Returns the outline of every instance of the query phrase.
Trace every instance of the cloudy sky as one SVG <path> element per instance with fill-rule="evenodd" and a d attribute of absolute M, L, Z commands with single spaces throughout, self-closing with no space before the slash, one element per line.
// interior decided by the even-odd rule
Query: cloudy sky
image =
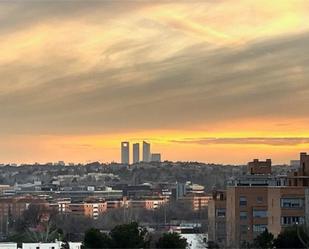
<path fill-rule="evenodd" d="M 273 158 L 274 162 L 281 163 L 297 158 L 300 151 L 309 151 L 309 0 L 258 0 L 150 1 L 144 0 L 92 1 L 62 0 L 8 1 L 0 2 L 0 163 L 43 162 L 63 160 L 70 162 L 84 162 L 98 160 L 104 162 L 119 160 L 119 146 L 121 140 L 134 141 L 150 140 L 154 152 L 161 152 L 164 159 L 230 163 L 245 163 L 253 158 Z"/>

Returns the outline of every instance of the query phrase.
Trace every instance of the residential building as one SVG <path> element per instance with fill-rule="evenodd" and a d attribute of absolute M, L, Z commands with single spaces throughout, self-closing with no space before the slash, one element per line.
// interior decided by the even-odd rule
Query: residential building
<path fill-rule="evenodd" d="M 248 163 L 248 172 L 252 175 L 262 174 L 263 175 L 271 174 L 271 166 L 272 164 L 271 159 L 267 159 L 266 161 L 259 161 L 258 159 L 254 159 L 253 161 Z"/>
<path fill-rule="evenodd" d="M 133 146 L 133 163 L 137 163 L 140 162 L 140 147 L 139 143 L 134 143 Z"/>
<path fill-rule="evenodd" d="M 143 141 L 143 162 L 150 162 L 151 160 L 151 156 L 150 143 L 148 143 L 145 141 Z"/>
<path fill-rule="evenodd" d="M 309 186 L 309 155 L 307 155 L 307 153 L 302 152 L 304 153 L 300 153 L 300 162 L 299 166 L 296 171 L 293 171 L 289 173 L 287 177 L 289 186 Z"/>
<path fill-rule="evenodd" d="M 292 225 L 299 224 L 305 224 L 305 188 L 300 186 L 285 186 L 281 187 L 268 187 L 268 230 L 276 236 L 285 228 Z"/>
<path fill-rule="evenodd" d="M 309 195 L 305 196 L 305 188 L 309 186 L 309 156 L 305 153 L 301 153 L 299 167 L 285 176 L 271 176 L 271 163 L 270 159 L 263 161 L 255 160 L 248 164 L 248 174 L 231 180 L 227 189 L 227 195 L 226 208 L 228 211 L 226 216 L 227 242 L 227 246 L 232 247 L 240 247 L 243 242 L 252 242 L 255 237 L 266 229 L 266 228 L 276 236 L 286 227 L 295 224 L 304 224 L 305 220 L 309 220 L 309 217 L 305 217 L 309 215 L 309 206 L 307 209 L 305 203 L 309 203 Z"/>
<path fill-rule="evenodd" d="M 212 199 L 209 200 L 208 205 L 208 237 L 209 241 L 212 241 L 218 243 L 220 247 L 225 248 L 226 246 L 226 191 L 220 190 L 222 191 L 214 190 L 213 193 Z"/>
<path fill-rule="evenodd" d="M 187 194 L 187 195 L 182 197 L 178 199 L 179 202 L 185 204 L 183 205 L 187 205 L 191 206 L 194 211 L 200 211 L 208 207 L 208 203 L 211 198 L 211 196 L 204 194 Z"/>
<path fill-rule="evenodd" d="M 128 207 L 131 208 L 137 208 L 150 210 L 154 210 L 165 204 L 167 201 L 167 199 L 165 198 L 145 198 L 143 199 L 134 200 L 134 199 L 128 201 Z"/>
<path fill-rule="evenodd" d="M 69 204 L 70 210 L 70 211 L 72 214 L 85 216 L 95 219 L 97 219 L 99 216 L 107 211 L 107 203 L 104 201 L 100 202 L 89 202 L 77 203 L 73 203 Z"/>
<path fill-rule="evenodd" d="M 239 248 L 244 242 L 251 242 L 260 232 L 264 231 L 267 226 L 268 222 L 267 217 L 267 207 L 268 203 L 267 194 L 267 186 L 235 186 L 227 188 L 227 193 L 226 210 L 228 210 L 226 216 L 227 246 Z"/>
<path fill-rule="evenodd" d="M 252 242 L 256 236 L 266 229 L 268 222 L 267 218 L 268 200 L 268 186 L 273 186 L 280 185 L 281 182 L 274 177 L 270 176 L 271 172 L 271 160 L 261 161 L 256 159 L 248 163 L 247 171 L 247 175 L 242 176 L 229 182 L 226 193 L 226 210 L 228 210 L 226 217 L 227 246 L 239 248 L 245 242 Z"/>
<path fill-rule="evenodd" d="M 130 153 L 129 142 L 122 142 L 121 145 L 121 163 L 124 164 L 129 164 L 130 162 L 130 156 L 129 158 Z"/>

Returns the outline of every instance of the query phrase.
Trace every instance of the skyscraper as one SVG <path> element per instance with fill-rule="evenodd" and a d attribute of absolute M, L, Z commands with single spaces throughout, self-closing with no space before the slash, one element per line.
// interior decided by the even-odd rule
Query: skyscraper
<path fill-rule="evenodd" d="M 135 143 L 134 145 L 133 143 L 133 163 L 138 163 L 140 160 L 140 150 L 139 143 Z"/>
<path fill-rule="evenodd" d="M 130 160 L 129 162 L 129 142 L 122 142 L 121 145 L 121 163 L 124 164 L 129 164 Z"/>
<path fill-rule="evenodd" d="M 151 160 L 150 144 L 151 143 L 148 143 L 144 141 L 143 142 L 143 162 L 150 162 Z"/>

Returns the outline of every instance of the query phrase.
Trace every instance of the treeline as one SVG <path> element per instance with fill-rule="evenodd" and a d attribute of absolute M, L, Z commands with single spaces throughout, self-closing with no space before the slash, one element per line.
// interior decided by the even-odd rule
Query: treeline
<path fill-rule="evenodd" d="M 181 237 L 178 233 L 165 233 L 155 236 L 154 234 L 150 234 L 145 228 L 138 227 L 138 223 L 133 222 L 133 223 L 119 225 L 115 227 L 108 233 L 104 233 L 97 229 L 90 229 L 86 231 L 83 242 L 83 249 L 94 249 L 125 248 L 172 248 L 185 249 L 188 244 L 186 239 Z"/>
<path fill-rule="evenodd" d="M 82 241 L 85 232 L 91 228 L 102 230 L 110 230 L 119 225 L 132 222 L 132 221 L 151 226 L 156 229 L 159 224 L 170 223 L 176 220 L 196 220 L 202 224 L 201 232 L 207 231 L 207 208 L 197 212 L 192 209 L 191 205 L 186 205 L 176 202 L 171 202 L 155 210 L 151 210 L 132 208 L 126 209 L 122 208 L 112 209 L 101 215 L 95 220 L 81 215 L 67 214 L 62 214 L 40 205 L 30 205 L 28 209 L 23 214 L 19 219 L 8 219 L 8 240 L 14 242 L 36 242 L 42 240 L 41 237 L 46 242 L 62 239 L 69 241 Z M 4 228 L 7 225 L 3 224 Z"/>

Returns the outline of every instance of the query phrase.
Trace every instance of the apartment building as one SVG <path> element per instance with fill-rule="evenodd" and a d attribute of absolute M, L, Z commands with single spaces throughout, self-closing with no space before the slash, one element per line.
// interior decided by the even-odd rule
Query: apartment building
<path fill-rule="evenodd" d="M 291 172 L 287 175 L 288 183 L 289 186 L 309 186 L 309 156 L 308 154 L 303 152 L 304 153 L 300 153 L 300 160 L 299 166 L 296 171 L 293 171 Z"/>
<path fill-rule="evenodd" d="M 226 210 L 228 210 L 226 217 L 227 247 L 241 247 L 242 244 L 246 242 L 251 242 L 255 237 L 266 229 L 268 224 L 267 214 L 268 204 L 268 186 L 276 186 L 282 184 L 282 181 L 271 175 L 271 160 L 261 161 L 256 159 L 248 163 L 247 170 L 247 175 L 240 177 L 229 182 L 229 186 L 227 187 L 226 202 Z"/>
<path fill-rule="evenodd" d="M 220 190 L 222 191 L 214 190 L 213 192 L 212 199 L 209 200 L 208 207 L 208 239 L 209 241 L 213 241 L 219 244 L 219 246 L 223 247 L 224 249 L 226 246 L 226 191 Z"/>
<path fill-rule="evenodd" d="M 161 206 L 165 204 L 168 200 L 167 198 L 144 198 L 142 199 L 134 200 L 129 200 L 128 203 L 128 207 L 131 208 L 138 208 L 150 210 L 154 210 L 159 208 Z"/>
<path fill-rule="evenodd" d="M 276 236 L 286 227 L 296 224 L 304 224 L 306 217 L 306 212 L 309 216 L 309 207 L 305 207 L 307 202 L 309 206 L 309 192 L 304 189 L 309 186 L 309 156 L 305 153 L 301 153 L 299 167 L 291 172 L 286 176 L 271 176 L 271 160 L 261 161 L 256 159 L 249 163 L 247 175 L 240 177 L 229 182 L 227 193 L 226 208 L 228 211 L 226 217 L 227 241 L 227 245 L 231 247 L 240 247 L 243 242 L 252 242 L 255 237 L 267 228 L 272 233 Z"/>
<path fill-rule="evenodd" d="M 300 186 L 284 186 L 282 187 L 268 187 L 268 230 L 276 236 L 286 227 L 297 224 L 305 224 L 305 188 Z"/>
<path fill-rule="evenodd" d="M 251 241 L 260 233 L 266 229 L 268 223 L 267 216 L 267 207 L 268 203 L 267 192 L 267 186 L 237 186 L 235 187 L 229 187 L 227 190 L 227 194 L 226 209 L 228 210 L 226 218 L 227 226 L 227 245 L 234 247 L 239 247 L 246 241 Z"/>
<path fill-rule="evenodd" d="M 210 195 L 206 195 L 205 193 L 201 194 L 195 194 L 191 193 L 178 199 L 178 201 L 184 204 L 184 205 L 188 205 L 191 206 L 194 211 L 200 211 L 208 207 L 209 200 L 212 198 Z"/>
<path fill-rule="evenodd" d="M 73 214 L 77 215 L 86 216 L 93 219 L 97 219 L 99 216 L 107 211 L 107 203 L 104 201 L 100 202 L 89 202 L 77 203 L 73 203 L 69 204 L 70 212 Z"/>
<path fill-rule="evenodd" d="M 252 175 L 264 175 L 271 174 L 271 167 L 272 163 L 271 159 L 266 159 L 266 161 L 259 161 L 259 159 L 254 159 L 253 161 L 248 163 L 247 168 L 248 166 L 248 172 Z"/>

